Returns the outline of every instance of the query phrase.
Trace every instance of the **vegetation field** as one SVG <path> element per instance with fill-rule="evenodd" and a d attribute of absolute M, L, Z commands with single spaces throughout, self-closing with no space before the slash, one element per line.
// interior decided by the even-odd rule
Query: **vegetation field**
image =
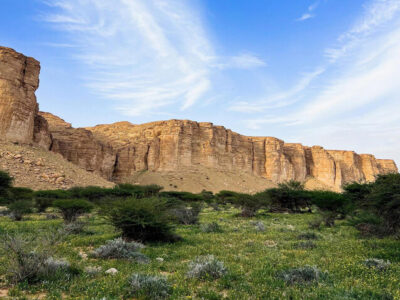
<path fill-rule="evenodd" d="M 279 214 L 260 211 L 256 217 L 246 218 L 238 216 L 239 210 L 230 206 L 217 211 L 208 206 L 200 214 L 200 224 L 177 226 L 176 233 L 183 239 L 175 243 L 149 243 L 141 252 L 149 258 L 145 263 L 129 259 L 114 259 L 94 258 L 89 254 L 96 248 L 121 235 L 98 214 L 93 213 L 80 218 L 86 223 L 82 232 L 63 235 L 55 246 L 54 258 L 67 260 L 75 271 L 57 275 L 53 278 L 32 283 L 20 282 L 11 286 L 6 280 L 4 275 L 0 276 L 0 299 L 136 299 L 128 293 L 131 274 L 147 274 L 165 277 L 171 286 L 170 299 L 400 299 L 400 241 L 393 238 L 362 238 L 354 227 L 349 226 L 346 220 L 339 220 L 334 227 L 309 228 L 309 222 L 316 218 L 316 214 Z M 16 222 L 6 216 L 0 217 L 0 239 L 6 239 L 6 234 L 17 234 L 29 237 L 37 237 L 51 233 L 55 234 L 64 226 L 61 218 L 49 219 L 45 213 L 28 214 L 22 221 Z M 226 270 L 219 278 L 199 278 L 188 276 L 190 264 L 197 256 L 212 255 L 221 262 Z M 313 280 L 288 281 L 291 269 L 302 268 L 306 266 L 315 266 L 318 272 Z M 366 259 L 390 260 L 391 264 L 381 268 L 365 264 Z M 3 248 L 0 253 L 0 274 L 6 274 L 8 265 L 7 256 Z M 218 230 L 204 230 L 204 224 L 218 223 Z M 102 267 L 96 272 L 86 273 L 87 267 Z M 104 273 L 111 268 L 119 270 L 115 275 Z"/>

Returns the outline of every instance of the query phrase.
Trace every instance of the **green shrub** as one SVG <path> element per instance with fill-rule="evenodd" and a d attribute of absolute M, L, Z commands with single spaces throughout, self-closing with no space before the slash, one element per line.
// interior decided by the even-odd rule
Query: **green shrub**
<path fill-rule="evenodd" d="M 173 233 L 173 217 L 171 214 L 171 209 L 167 200 L 162 198 L 153 197 L 151 198 L 140 198 L 142 199 L 131 198 L 116 201 L 111 204 L 102 206 L 101 212 L 111 224 L 122 231 L 123 237 L 144 242 L 153 241 L 173 241 L 178 239 Z"/>
<path fill-rule="evenodd" d="M 213 222 L 211 223 L 203 224 L 200 226 L 200 230 L 203 232 L 208 233 L 215 233 L 222 232 L 222 230 L 220 226 L 217 222 Z"/>
<path fill-rule="evenodd" d="M 355 183 L 345 186 L 345 194 L 353 203 L 354 210 L 353 217 L 351 224 L 355 225 L 363 234 L 368 235 L 379 235 L 379 236 L 400 234 L 400 174 L 387 174 L 385 175 L 378 175 L 374 183 L 366 184 L 359 184 Z"/>
<path fill-rule="evenodd" d="M 35 191 L 33 197 L 35 198 L 39 198 L 54 199 L 52 200 L 59 199 L 66 199 L 71 198 L 71 194 L 69 191 L 61 190 L 38 190 L 40 191 Z"/>
<path fill-rule="evenodd" d="M 54 201 L 58 199 L 66 199 L 71 198 L 71 194 L 67 191 L 61 190 L 41 190 L 39 191 L 35 191 L 33 195 L 34 200 L 36 209 L 39 213 L 44 212 L 45 212 L 47 208 L 52 206 Z"/>
<path fill-rule="evenodd" d="M 205 202 L 208 203 L 210 203 L 215 199 L 214 195 L 212 191 L 202 190 L 202 192 L 200 194 Z"/>
<path fill-rule="evenodd" d="M 199 215 L 201 211 L 202 207 L 202 205 L 203 204 L 194 202 L 195 203 L 189 203 L 189 206 L 184 203 L 183 203 L 177 207 L 172 209 L 172 213 L 178 222 L 178 223 L 186 225 L 197 224 L 199 220 Z"/>
<path fill-rule="evenodd" d="M 168 192 L 163 192 L 159 193 L 159 196 L 168 199 L 175 199 L 180 200 L 186 202 L 199 202 L 204 201 L 204 198 L 199 194 L 195 194 L 188 192 L 170 191 L 166 191 Z"/>
<path fill-rule="evenodd" d="M 84 268 L 84 272 L 88 275 L 90 276 L 94 276 L 98 274 L 102 271 L 102 267 L 98 266 L 88 266 Z"/>
<path fill-rule="evenodd" d="M 45 212 L 47 208 L 52 206 L 54 201 L 53 199 L 43 198 L 36 198 L 34 203 L 38 213 L 40 213 Z"/>
<path fill-rule="evenodd" d="M 367 196 L 369 195 L 371 191 L 372 185 L 371 183 L 360 183 L 354 182 L 352 183 L 346 184 L 343 188 L 345 196 L 349 199 L 350 202 L 356 206 L 361 205 L 363 205 L 365 201 Z"/>
<path fill-rule="evenodd" d="M 79 216 L 89 212 L 94 208 L 93 204 L 85 200 L 79 199 L 68 199 L 64 200 L 58 200 L 54 201 L 53 206 L 59 210 L 62 215 L 65 222 L 70 223 L 76 221 L 76 220 Z"/>
<path fill-rule="evenodd" d="M 7 205 L 8 210 L 10 211 L 10 217 L 16 221 L 21 221 L 24 215 L 31 213 L 32 213 L 33 204 L 31 200 L 17 200 Z"/>
<path fill-rule="evenodd" d="M 302 233 L 297 236 L 298 239 L 301 240 L 316 240 L 320 239 L 320 236 L 313 232 L 304 232 L 306 233 Z"/>
<path fill-rule="evenodd" d="M 254 224 L 256 231 L 260 232 L 264 232 L 265 230 L 265 224 L 263 222 L 259 221 Z"/>
<path fill-rule="evenodd" d="M 374 214 L 382 219 L 382 228 L 384 233 L 389 234 L 394 234 L 400 232 L 400 174 L 389 174 L 385 175 L 379 175 L 376 181 L 372 184 L 371 191 L 366 197 L 366 203 L 364 207 L 367 211 L 373 212 Z"/>
<path fill-rule="evenodd" d="M 215 195 L 215 196 L 219 203 L 223 204 L 232 203 L 236 200 L 235 199 L 239 196 L 239 193 L 231 191 L 223 190 L 221 191 Z"/>
<path fill-rule="evenodd" d="M 264 192 L 253 195 L 228 191 L 222 191 L 215 195 L 219 203 L 224 204 L 230 203 L 237 207 L 241 207 L 241 217 L 251 217 L 255 216 L 260 209 L 265 208 L 269 208 L 270 204 L 270 198 L 268 194 Z"/>
<path fill-rule="evenodd" d="M 311 202 L 310 193 L 304 190 L 304 186 L 300 183 L 295 181 L 290 181 L 286 183 L 280 183 L 277 188 L 269 189 L 265 191 L 269 196 L 271 200 L 271 210 L 279 212 L 285 211 L 294 213 L 298 213 L 302 212 L 307 209 L 310 211 L 311 209 Z"/>
<path fill-rule="evenodd" d="M 21 187 L 10 187 L 8 191 L 9 198 L 11 201 L 22 200 L 32 200 L 33 196 L 34 193 L 32 189 Z"/>
<path fill-rule="evenodd" d="M 173 291 L 172 287 L 164 277 L 155 276 L 139 274 L 134 274 L 129 278 L 128 285 L 129 295 L 139 299 L 155 299 L 153 300 L 162 299 L 166 299 L 170 297 Z"/>
<path fill-rule="evenodd" d="M 307 266 L 303 267 L 290 269 L 284 271 L 278 272 L 278 276 L 282 279 L 288 284 L 292 285 L 293 284 L 305 284 L 319 281 L 320 280 L 326 278 L 327 274 L 326 273 L 319 270 L 319 269 L 314 266 Z"/>
<path fill-rule="evenodd" d="M 45 260 L 43 268 L 43 273 L 47 276 L 55 275 L 56 274 L 60 272 L 65 273 L 70 271 L 71 269 L 71 265 L 67 260 L 63 259 L 56 259 L 52 257 L 50 257 Z"/>
<path fill-rule="evenodd" d="M 373 258 L 371 259 L 367 259 L 363 261 L 363 264 L 369 268 L 374 268 L 380 271 L 381 271 L 385 270 L 389 268 L 391 264 L 389 261 L 384 261 L 383 259 L 379 259 Z"/>
<path fill-rule="evenodd" d="M 27 281 L 28 283 L 35 282 L 39 280 L 50 273 L 51 269 L 54 265 L 52 260 L 49 260 L 54 250 L 57 243 L 58 234 L 50 235 L 37 235 L 26 237 L 19 235 L 12 236 L 7 234 L 2 237 L 0 241 L 0 247 L 4 249 L 5 263 L 5 275 L 13 282 L 20 282 Z"/>
<path fill-rule="evenodd" d="M 132 196 L 138 198 L 148 198 L 156 196 L 163 188 L 163 187 L 156 185 L 143 185 L 145 186 L 128 184 L 124 183 L 126 184 L 120 184 L 115 187 L 116 190 L 127 192 Z"/>
<path fill-rule="evenodd" d="M 0 170 L 0 196 L 3 196 L 6 192 L 12 185 L 13 179 L 8 173 Z"/>
<path fill-rule="evenodd" d="M 345 216 L 349 210 L 349 205 L 350 203 L 347 197 L 343 194 L 330 191 L 314 191 L 310 193 L 312 199 L 312 203 L 317 206 L 320 211 L 323 218 L 326 226 L 333 226 L 336 219 L 340 216 Z"/>
<path fill-rule="evenodd" d="M 319 217 L 315 218 L 312 221 L 308 222 L 308 226 L 310 229 L 314 229 L 318 230 L 322 227 L 321 226 L 323 219 Z"/>
<path fill-rule="evenodd" d="M 129 259 L 134 260 L 138 262 L 147 262 L 148 258 L 143 254 L 139 252 L 143 249 L 144 245 L 140 243 L 134 242 L 127 242 L 120 238 L 116 239 L 110 240 L 104 245 L 94 250 L 92 254 L 95 257 L 99 258 L 120 259 Z"/>
<path fill-rule="evenodd" d="M 84 232 L 84 229 L 86 224 L 84 222 L 74 221 L 76 222 L 66 223 L 63 225 L 62 230 L 66 235 L 75 234 L 80 234 Z"/>
<path fill-rule="evenodd" d="M 225 268 L 224 263 L 218 260 L 212 255 L 208 255 L 206 256 L 202 256 L 198 257 L 193 261 L 189 263 L 189 270 L 186 275 L 190 278 L 204 279 L 209 280 L 213 280 L 219 278 L 227 274 L 227 269 Z"/>
<path fill-rule="evenodd" d="M 121 191 L 109 188 L 104 188 L 96 186 L 88 186 L 86 187 L 74 187 L 68 190 L 68 191 L 72 198 L 83 198 L 88 200 L 91 202 L 95 203 L 99 203 L 103 200 L 107 198 L 112 198 L 116 197 L 117 198 L 121 197 L 121 198 L 130 196 L 131 195 L 127 192 L 124 193 Z"/>
<path fill-rule="evenodd" d="M 295 247 L 295 248 L 302 249 L 313 249 L 317 247 L 317 245 L 312 241 L 308 240 L 306 241 L 302 241 L 296 244 Z"/>

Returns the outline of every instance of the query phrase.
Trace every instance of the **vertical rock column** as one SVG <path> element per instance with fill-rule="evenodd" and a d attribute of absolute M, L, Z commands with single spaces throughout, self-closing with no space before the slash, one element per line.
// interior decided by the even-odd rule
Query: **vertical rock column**
<path fill-rule="evenodd" d="M 34 59 L 25 56 L 9 48 L 0 47 L 0 138 L 13 142 L 26 143 L 33 143 L 35 119 L 38 109 L 35 93 L 39 85 L 40 63 Z"/>

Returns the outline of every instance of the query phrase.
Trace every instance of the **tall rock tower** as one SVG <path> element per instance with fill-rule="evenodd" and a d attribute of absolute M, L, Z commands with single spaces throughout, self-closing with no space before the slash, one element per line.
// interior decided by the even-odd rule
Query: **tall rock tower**
<path fill-rule="evenodd" d="M 35 143 L 48 148 L 51 142 L 50 135 L 46 129 L 46 121 L 42 119 L 37 115 L 38 109 L 35 93 L 39 85 L 40 63 L 36 60 L 19 53 L 10 48 L 0 47 L 0 139 L 15 142 L 28 144 Z"/>

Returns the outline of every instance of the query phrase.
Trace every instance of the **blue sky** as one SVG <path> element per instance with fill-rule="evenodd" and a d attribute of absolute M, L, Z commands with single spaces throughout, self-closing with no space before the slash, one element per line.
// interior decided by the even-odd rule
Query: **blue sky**
<path fill-rule="evenodd" d="M 41 110 L 53 112 L 78 127 L 125 120 L 137 123 L 174 118 L 213 122 L 243 134 L 261 136 L 275 136 L 289 142 L 300 142 L 306 145 L 319 145 L 332 149 L 347 149 L 400 161 L 400 34 L 400 0 L 189 0 L 1 0 L 0 21 L 0 45 L 11 47 L 42 62 L 41 84 L 37 94 Z"/>

